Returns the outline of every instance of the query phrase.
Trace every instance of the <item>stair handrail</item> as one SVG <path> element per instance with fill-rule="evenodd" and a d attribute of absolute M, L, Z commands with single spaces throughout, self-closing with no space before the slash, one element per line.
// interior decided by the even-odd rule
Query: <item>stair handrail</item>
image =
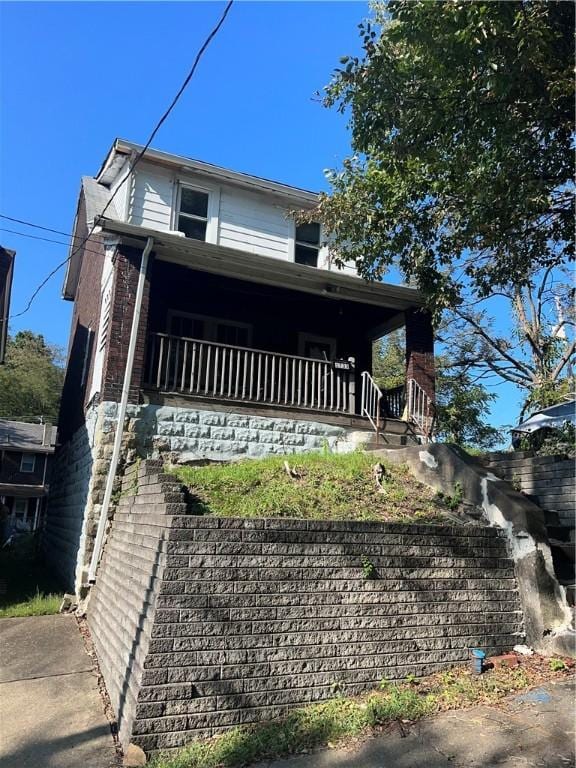
<path fill-rule="evenodd" d="M 436 414 L 434 402 L 416 380 L 410 378 L 407 382 L 407 397 L 406 401 L 407 419 L 415 424 L 420 430 L 426 442 L 431 441 L 434 427 Z"/>
<path fill-rule="evenodd" d="M 381 401 L 383 397 L 383 393 L 372 377 L 366 370 L 361 373 L 362 384 L 361 401 L 361 415 L 367 417 L 371 423 L 377 435 L 379 434 L 380 424 Z"/>

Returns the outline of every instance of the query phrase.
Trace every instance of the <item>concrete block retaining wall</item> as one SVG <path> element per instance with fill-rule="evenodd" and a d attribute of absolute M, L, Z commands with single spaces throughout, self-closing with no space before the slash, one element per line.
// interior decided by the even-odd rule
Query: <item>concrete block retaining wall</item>
<path fill-rule="evenodd" d="M 576 464 L 574 460 L 561 456 L 532 456 L 525 453 L 489 454 L 485 462 L 496 474 L 513 484 L 515 488 L 530 496 L 542 509 L 556 512 L 562 525 L 571 528 L 575 528 L 576 494 Z"/>
<path fill-rule="evenodd" d="M 279 716 L 293 706 L 330 698 L 338 691 L 354 694 L 374 687 L 380 680 L 427 674 L 468 659 L 470 647 L 480 646 L 492 654 L 508 649 L 523 639 L 523 625 L 513 568 L 500 532 L 492 528 L 318 521 L 233 519 L 187 515 L 180 489 L 152 463 L 145 462 L 124 481 L 125 494 L 139 491 L 120 500 L 88 607 L 88 618 L 110 695 L 117 712 L 122 742 L 134 741 L 148 751 L 180 746 L 193 738 L 212 735 L 234 726 Z M 368 558 L 376 569 L 376 579 L 365 579 L 361 560 Z"/>

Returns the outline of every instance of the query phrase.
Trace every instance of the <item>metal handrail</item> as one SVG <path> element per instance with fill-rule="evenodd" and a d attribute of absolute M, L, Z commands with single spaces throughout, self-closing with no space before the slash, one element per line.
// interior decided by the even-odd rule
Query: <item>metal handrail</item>
<path fill-rule="evenodd" d="M 426 441 L 432 440 L 432 436 L 435 422 L 435 406 L 434 402 L 416 380 L 411 378 L 407 382 L 407 398 L 406 403 L 408 420 L 414 423 L 419 429 Z"/>
<path fill-rule="evenodd" d="M 367 417 L 378 435 L 380 427 L 380 419 L 381 401 L 384 394 L 372 377 L 366 370 L 361 373 L 362 382 L 361 401 L 361 415 Z"/>

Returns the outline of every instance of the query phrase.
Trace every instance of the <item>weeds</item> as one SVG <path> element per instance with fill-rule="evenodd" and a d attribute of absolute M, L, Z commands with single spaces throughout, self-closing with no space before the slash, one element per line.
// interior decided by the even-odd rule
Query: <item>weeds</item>
<path fill-rule="evenodd" d="M 364 554 L 361 559 L 364 578 L 367 580 L 371 580 L 375 579 L 377 574 L 375 564 Z"/>
<path fill-rule="evenodd" d="M 549 667 L 552 672 L 562 671 L 567 669 L 566 663 L 562 659 L 554 658 L 549 659 Z"/>
<path fill-rule="evenodd" d="M 396 683 L 383 679 L 376 690 L 366 696 L 353 698 L 343 696 L 318 704 L 309 705 L 292 711 L 285 718 L 257 725 L 237 728 L 209 740 L 194 742 L 175 755 L 159 756 L 152 760 L 150 768 L 240 768 L 257 761 L 273 759 L 308 750 L 347 738 L 360 736 L 393 721 L 413 721 L 436 712 L 470 706 L 479 703 L 496 703 L 510 693 L 519 691 L 541 682 L 542 678 L 566 676 L 566 665 L 552 669 L 552 664 L 539 664 L 532 659 L 525 667 L 510 668 L 504 667 L 480 676 L 472 675 L 468 669 L 461 667 L 425 678 L 408 675 L 405 683 Z"/>
<path fill-rule="evenodd" d="M 360 452 L 345 455 L 323 454 L 311 454 L 292 456 L 289 462 L 295 476 L 288 475 L 285 468 L 286 457 L 279 456 L 256 460 L 247 460 L 219 466 L 189 467 L 175 467 L 170 470 L 189 488 L 193 514 L 211 514 L 226 517 L 284 517 L 314 519 L 442 522 L 443 504 L 437 501 L 431 489 L 417 482 L 405 467 L 387 466 L 386 496 L 382 495 L 373 483 L 373 458 Z"/>

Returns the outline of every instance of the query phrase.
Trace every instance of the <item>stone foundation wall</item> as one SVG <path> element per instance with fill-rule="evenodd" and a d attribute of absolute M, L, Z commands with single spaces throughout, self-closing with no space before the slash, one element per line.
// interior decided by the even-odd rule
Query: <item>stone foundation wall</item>
<path fill-rule="evenodd" d="M 215 410 L 209 407 L 182 407 L 146 405 L 130 408 L 130 414 L 134 420 L 134 431 L 144 454 L 151 455 L 175 453 L 186 459 L 199 459 L 228 460 L 242 458 L 258 458 L 274 454 L 304 453 L 326 449 L 339 452 L 353 449 L 357 444 L 351 440 L 350 429 L 315 421 L 259 416 L 248 413 Z"/>
<path fill-rule="evenodd" d="M 518 490 L 529 496 L 542 509 L 556 512 L 562 525 L 571 528 L 575 528 L 576 488 L 576 462 L 572 459 L 568 459 L 563 456 L 532 456 L 528 453 L 519 452 L 515 453 L 489 454 L 485 461 L 486 465 L 498 475 L 509 482 Z"/>
<path fill-rule="evenodd" d="M 57 451 L 52 470 L 45 525 L 42 535 L 42 546 L 46 558 L 57 573 L 66 589 L 78 593 L 84 585 L 88 566 L 93 549 L 93 544 L 102 502 L 114 437 L 116 404 L 105 403 L 90 407 L 87 412 L 85 424 Z"/>
<path fill-rule="evenodd" d="M 275 717 L 293 706 L 331 698 L 338 691 L 352 695 L 369 689 L 382 680 L 427 674 L 469 659 L 469 648 L 478 646 L 497 654 L 523 640 L 523 626 L 513 569 L 502 535 L 494 528 L 289 520 L 232 519 L 186 515 L 180 489 L 152 463 L 141 463 L 136 496 L 136 469 L 126 481 L 88 607 L 88 618 L 112 700 L 119 716 L 122 741 L 132 740 L 148 751 L 181 746 L 192 738 L 210 736 L 234 726 Z M 365 557 L 375 566 L 375 578 L 366 578 L 363 567 Z"/>

